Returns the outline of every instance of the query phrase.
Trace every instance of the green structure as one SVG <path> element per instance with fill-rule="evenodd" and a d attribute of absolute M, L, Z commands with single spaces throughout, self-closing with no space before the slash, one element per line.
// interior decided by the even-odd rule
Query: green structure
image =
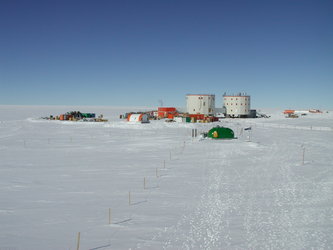
<path fill-rule="evenodd" d="M 217 126 L 209 130 L 207 135 L 209 138 L 216 139 L 233 139 L 234 137 L 234 133 L 232 129 L 224 127 Z"/>
<path fill-rule="evenodd" d="M 83 118 L 95 118 L 95 113 L 81 113 Z"/>

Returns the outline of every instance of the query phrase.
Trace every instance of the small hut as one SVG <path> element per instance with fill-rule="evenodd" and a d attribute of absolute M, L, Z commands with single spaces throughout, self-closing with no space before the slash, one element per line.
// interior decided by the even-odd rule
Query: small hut
<path fill-rule="evenodd" d="M 234 133 L 232 129 L 224 127 L 217 126 L 209 130 L 207 135 L 209 138 L 216 139 L 234 139 Z"/>
<path fill-rule="evenodd" d="M 147 114 L 129 114 L 127 118 L 128 121 L 131 122 L 136 122 L 147 123 L 151 122 L 149 120 L 149 118 Z"/>

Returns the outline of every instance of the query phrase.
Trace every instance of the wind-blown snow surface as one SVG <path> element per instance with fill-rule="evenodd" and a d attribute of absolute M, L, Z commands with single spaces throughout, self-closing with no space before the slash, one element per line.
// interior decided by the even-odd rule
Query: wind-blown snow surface
<path fill-rule="evenodd" d="M 22 250 L 77 249 L 77 234 L 80 232 L 80 249 L 333 249 L 333 113 L 313 114 L 297 119 L 285 119 L 280 111 L 271 113 L 271 119 L 234 119 L 212 124 L 188 124 L 154 121 L 149 124 L 131 124 L 117 119 L 124 111 L 139 110 L 134 108 L 62 107 L 34 107 L 0 106 L 0 249 Z M 74 110 L 101 113 L 111 120 L 107 123 L 89 123 L 36 120 L 41 116 Z M 218 124 L 232 128 L 239 139 L 222 141 L 191 139 L 191 129 L 196 127 L 200 131 L 205 131 Z M 250 134 L 242 128 L 252 126 Z M 109 226 L 109 209 L 111 209 L 111 223 Z M 303 164 L 303 147 L 305 159 Z M 129 191 L 131 200 L 129 205 Z"/>

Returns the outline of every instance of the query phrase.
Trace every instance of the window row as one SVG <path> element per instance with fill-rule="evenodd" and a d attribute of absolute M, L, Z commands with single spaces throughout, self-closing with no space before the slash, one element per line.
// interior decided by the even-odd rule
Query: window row
<path fill-rule="evenodd" d="M 248 101 L 250 99 L 246 97 L 245 98 L 241 98 L 240 100 L 244 100 Z M 238 98 L 230 98 L 230 100 L 238 100 Z M 224 100 L 227 100 L 229 98 L 224 98 Z"/>
<path fill-rule="evenodd" d="M 229 103 L 226 103 L 227 106 L 229 106 Z M 233 103 L 230 103 L 230 105 L 233 105 Z M 238 105 L 238 103 L 235 103 L 235 105 Z M 240 105 L 244 105 L 243 104 L 242 102 Z M 247 105 L 247 103 L 244 104 L 245 105 Z"/>

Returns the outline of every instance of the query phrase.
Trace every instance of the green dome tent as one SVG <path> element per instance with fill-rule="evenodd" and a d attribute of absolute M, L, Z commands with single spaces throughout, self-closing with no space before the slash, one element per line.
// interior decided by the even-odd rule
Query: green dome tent
<path fill-rule="evenodd" d="M 234 133 L 232 129 L 224 127 L 223 127 L 218 126 L 213 128 L 208 131 L 208 137 L 214 139 L 233 139 L 234 137 Z"/>

